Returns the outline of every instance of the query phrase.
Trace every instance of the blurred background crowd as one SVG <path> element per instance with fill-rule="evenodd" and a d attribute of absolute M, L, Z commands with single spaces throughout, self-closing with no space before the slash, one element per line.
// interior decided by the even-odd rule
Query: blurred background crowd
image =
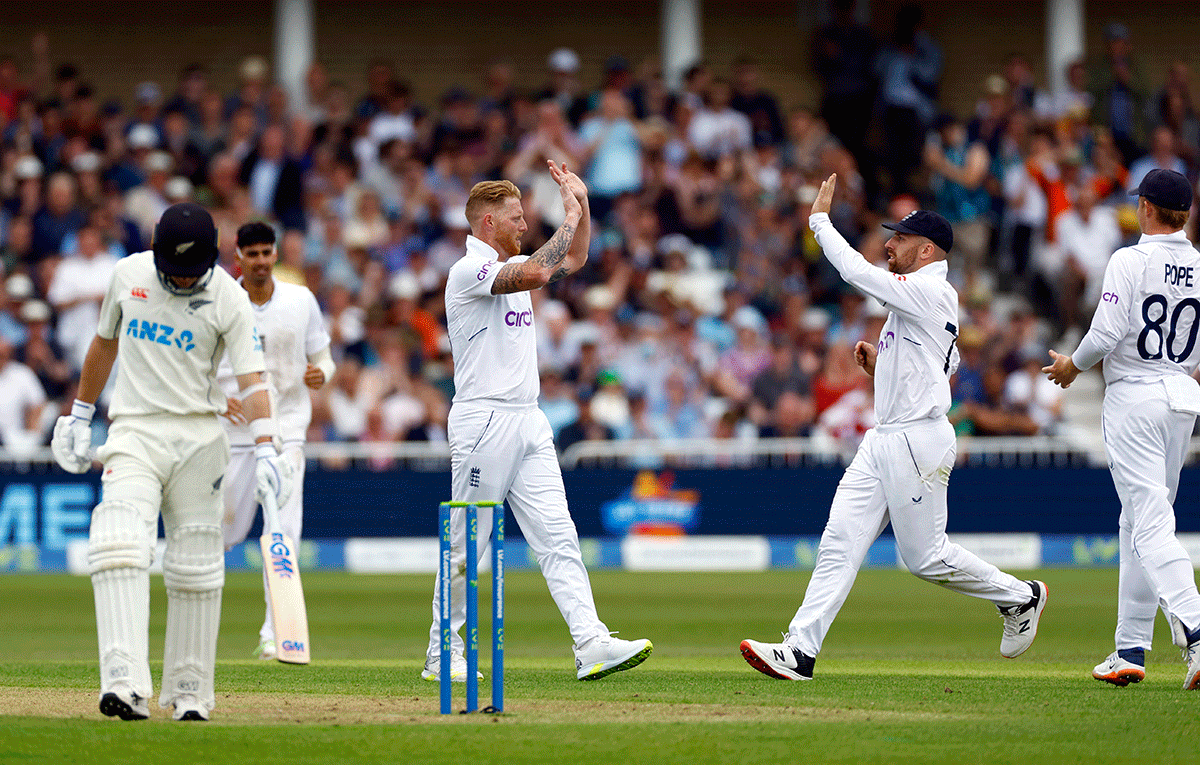
<path fill-rule="evenodd" d="M 260 55 L 243 59 L 235 91 L 218 93 L 199 64 L 143 82 L 125 99 L 102 99 L 75 64 L 51 59 L 48 39 L 35 39 L 33 67 L 0 54 L 0 443 L 15 450 L 44 445 L 57 415 L 67 410 L 114 263 L 148 247 L 153 225 L 169 203 L 194 199 L 211 209 L 221 230 L 222 265 L 235 273 L 234 231 L 249 220 L 271 220 L 280 232 L 278 278 L 305 284 L 317 295 L 332 336 L 337 374 L 315 397 L 311 441 L 443 440 L 453 384 L 442 293 L 447 270 L 464 251 L 466 194 L 479 180 L 508 178 L 522 188 L 531 252 L 561 224 L 564 211 L 544 163 L 549 158 L 580 170 L 590 189 L 593 240 L 585 269 L 535 294 L 543 404 L 561 449 L 588 439 L 815 437 L 850 446 L 873 424 L 871 382 L 852 362 L 853 343 L 876 340 L 887 312 L 843 283 L 820 254 L 806 220 L 819 181 L 837 172 L 834 224 L 868 259 L 883 265 L 884 223 L 921 206 L 939 211 L 955 226 L 950 275 L 962 298 L 961 366 L 953 382 L 953 422 L 964 435 L 1049 435 L 1064 427 L 1062 393 L 1038 374 L 1048 347 L 1071 352 L 1102 295 L 1101 279 L 1110 252 L 1138 235 L 1128 192 L 1153 167 L 1177 169 L 1195 181 L 1200 164 L 1200 130 L 1187 63 L 1144 72 L 1130 31 L 1118 22 L 1106 27 L 1104 56 L 1070 64 L 1067 91 L 1050 96 L 1020 53 L 980 83 L 978 101 L 971 113 L 948 114 L 937 99 L 944 58 L 916 8 L 902 9 L 890 34 L 880 37 L 853 20 L 853 3 L 834 0 L 832 22 L 815 32 L 811 71 L 822 95 L 816 103 L 784 103 L 760 85 L 755 59 L 743 57 L 725 71 L 697 61 L 676 92 L 665 87 L 657 61 L 608 57 L 599 81 L 580 81 L 580 57 L 568 47 L 550 52 L 543 71 L 521 71 L 498 59 L 427 104 L 414 99 L 412 84 L 387 59 L 371 62 L 361 82 L 333 81 L 319 62 L 307 72 L 308 108 L 295 110 Z"/>

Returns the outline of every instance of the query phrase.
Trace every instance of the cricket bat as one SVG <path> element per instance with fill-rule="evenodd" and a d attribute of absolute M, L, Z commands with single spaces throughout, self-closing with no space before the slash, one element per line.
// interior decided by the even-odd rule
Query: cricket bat
<path fill-rule="evenodd" d="M 307 664 L 311 661 L 306 609 L 294 541 L 281 531 L 276 495 L 269 491 L 262 501 L 263 513 L 263 531 L 260 542 L 275 631 L 278 661 L 286 663 Z"/>

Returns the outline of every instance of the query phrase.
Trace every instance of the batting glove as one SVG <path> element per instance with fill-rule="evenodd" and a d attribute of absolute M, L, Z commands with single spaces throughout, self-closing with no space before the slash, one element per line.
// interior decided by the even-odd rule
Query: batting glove
<path fill-rule="evenodd" d="M 51 443 L 51 449 L 57 463 L 65 470 L 72 473 L 80 474 L 89 471 L 93 459 L 91 445 L 91 423 L 95 410 L 95 406 L 76 399 L 73 404 L 71 414 L 58 417 L 56 421 Z"/>
<path fill-rule="evenodd" d="M 289 462 L 282 456 L 278 454 L 272 442 L 258 443 L 255 448 L 256 458 L 256 499 L 261 503 L 268 492 L 274 493 L 278 506 L 283 506 L 291 496 L 294 472 Z"/>

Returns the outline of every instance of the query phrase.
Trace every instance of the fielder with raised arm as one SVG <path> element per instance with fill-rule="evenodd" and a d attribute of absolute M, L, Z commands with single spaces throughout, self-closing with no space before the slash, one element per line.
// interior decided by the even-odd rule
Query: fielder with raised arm
<path fill-rule="evenodd" d="M 520 238 L 526 230 L 520 191 L 509 181 L 481 182 L 472 188 L 466 210 L 472 233 L 467 240 L 466 253 L 449 271 L 445 295 L 447 323 L 454 363 L 455 393 L 448 421 L 453 501 L 504 501 L 512 511 L 538 561 L 551 594 L 566 621 L 573 639 L 578 680 L 592 680 L 639 665 L 653 650 L 649 640 L 626 641 L 614 637 L 598 618 L 574 523 L 569 513 L 561 473 L 548 419 L 538 407 L 539 385 L 531 291 L 568 276 L 585 264 L 590 237 L 590 217 L 586 187 L 577 175 L 551 161 L 548 165 L 566 209 L 566 220 L 547 243 L 531 256 L 520 256 Z M 460 630 L 465 621 L 465 513 L 457 510 L 452 517 L 453 625 L 452 681 L 466 681 L 466 667 Z M 432 607 L 433 617 L 423 679 L 438 680 L 440 665 L 438 576 Z M 479 508 L 479 529 L 492 529 L 491 508 Z M 478 556 L 484 559 L 488 545 L 479 544 Z"/>
<path fill-rule="evenodd" d="M 282 445 L 281 458 L 287 462 L 293 476 L 293 489 L 289 501 L 278 506 L 283 533 L 299 544 L 302 527 L 304 459 L 303 449 L 312 411 L 308 389 L 319 390 L 332 376 L 335 369 L 330 350 L 330 339 L 314 295 L 307 287 L 279 281 L 272 276 L 277 257 L 275 230 L 266 223 L 254 222 L 243 225 L 237 232 L 237 261 L 243 274 L 240 280 L 250 299 L 266 365 L 265 380 Z M 223 530 L 226 550 L 244 541 L 256 517 L 259 505 L 255 489 L 255 439 L 243 413 L 231 360 L 228 355 L 222 359 L 217 378 L 229 400 L 225 425 L 231 446 L 231 456 L 223 486 L 225 510 Z M 264 574 L 264 595 L 267 605 L 256 655 L 265 661 L 278 656 L 272 612 Z"/>
<path fill-rule="evenodd" d="M 165 210 L 155 229 L 152 249 L 120 260 L 102 303 L 97 333 L 87 354 L 71 415 L 57 420 L 51 445 L 57 462 L 69 472 L 84 473 L 91 467 L 91 422 L 97 398 L 119 360 L 108 439 L 95 455 L 103 464 L 103 500 L 92 512 L 88 550 L 95 600 L 101 674 L 100 711 L 129 721 L 148 718 L 152 684 L 148 659 L 149 569 L 155 549 L 160 509 L 167 537 L 163 568 L 168 604 L 160 707 L 172 707 L 175 720 L 207 720 L 214 705 L 214 669 L 224 572 L 221 483 L 229 457 L 228 441 L 219 420 L 227 401 L 216 381 L 217 361 L 227 348 L 255 439 L 257 492 L 274 492 L 283 505 L 290 491 L 290 477 L 273 444 L 274 430 L 266 388 L 262 381 L 263 359 L 247 294 L 218 266 L 217 231 L 210 214 L 197 204 L 180 203 Z"/>
<path fill-rule="evenodd" d="M 876 426 L 868 431 L 837 488 L 806 594 L 781 644 L 743 640 L 740 651 L 752 668 L 781 679 L 809 680 L 826 635 L 851 588 L 870 546 L 891 521 L 900 558 L 912 574 L 944 587 L 994 603 L 1005 621 L 1000 653 L 1012 659 L 1031 646 L 1047 599 L 1045 584 L 1035 581 L 1022 582 L 947 539 L 947 488 L 956 453 L 955 434 L 946 417 L 950 404 L 949 378 L 957 368 L 958 302 L 956 290 L 948 283 L 946 257 L 954 242 L 951 226 L 940 214 L 919 210 L 886 227 L 896 233 L 884 244 L 889 264 L 886 271 L 870 264 L 834 229 L 829 216 L 837 175 L 822 184 L 808 221 L 826 257 L 846 281 L 890 309 L 877 347 L 860 341 L 854 351 L 857 363 L 874 379 Z"/>
<path fill-rule="evenodd" d="M 1052 363 L 1043 369 L 1051 380 L 1066 389 L 1080 373 L 1104 359 L 1103 434 L 1114 484 L 1120 500 L 1118 610 L 1114 652 L 1093 669 L 1093 677 L 1122 687 L 1145 677 L 1145 651 L 1151 649 L 1156 608 L 1161 607 L 1170 624 L 1173 640 L 1182 650 L 1187 667 L 1184 690 L 1200 689 L 1200 598 L 1189 556 L 1175 535 L 1174 502 L 1200 403 L 1200 388 L 1192 376 L 1200 362 L 1200 255 L 1183 231 L 1194 196 L 1187 178 L 1176 171 L 1156 169 L 1147 174 L 1134 194 L 1138 196 L 1137 218 L 1143 234 L 1137 244 L 1114 252 L 1103 277 L 1102 297 L 1089 330 L 1071 356 L 1050 351 Z"/>

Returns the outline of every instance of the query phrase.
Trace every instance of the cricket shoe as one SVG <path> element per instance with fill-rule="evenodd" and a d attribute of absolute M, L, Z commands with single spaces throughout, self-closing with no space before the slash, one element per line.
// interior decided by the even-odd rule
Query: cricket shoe
<path fill-rule="evenodd" d="M 177 721 L 206 721 L 210 718 L 208 712 L 195 697 L 189 694 L 176 696 L 172 703 L 174 707 L 173 719 Z"/>
<path fill-rule="evenodd" d="M 123 688 L 102 694 L 99 704 L 99 709 L 105 716 L 118 717 L 122 720 L 141 720 L 148 719 L 150 715 L 148 701 L 127 688 Z"/>
<path fill-rule="evenodd" d="M 271 639 L 263 639 L 253 653 L 261 660 L 274 660 L 278 657 L 277 647 L 275 641 Z"/>
<path fill-rule="evenodd" d="M 644 662 L 653 651 L 653 644 L 647 639 L 629 641 L 617 638 L 611 634 L 596 636 L 574 647 L 578 680 L 596 680 L 617 672 L 633 668 Z"/>
<path fill-rule="evenodd" d="M 785 637 L 785 643 L 765 643 L 749 639 L 741 641 L 740 650 L 743 657 L 751 667 L 771 677 L 788 680 L 812 680 L 815 658 L 807 655 L 787 642 Z"/>
<path fill-rule="evenodd" d="M 1102 662 L 1095 667 L 1092 674 L 1093 678 L 1121 687 L 1142 681 L 1145 677 L 1145 670 L 1144 665 L 1140 665 L 1121 658 L 1117 652 L 1113 652 Z"/>
<path fill-rule="evenodd" d="M 1004 627 L 1000 650 L 1001 655 L 1007 658 L 1014 658 L 1022 654 L 1032 645 L 1037 632 L 1039 621 L 1048 599 L 1048 589 L 1042 581 L 1027 580 L 1033 593 L 1029 601 L 1021 605 L 1007 608 L 998 608 L 1004 620 Z"/>
<path fill-rule="evenodd" d="M 1176 616 L 1171 615 L 1170 622 L 1173 642 L 1181 649 L 1183 659 L 1187 666 L 1187 672 L 1183 686 L 1183 690 L 1200 690 L 1200 627 L 1190 632 Z"/>
<path fill-rule="evenodd" d="M 457 653 L 451 653 L 451 667 L 450 676 L 451 682 L 460 682 L 465 683 L 467 678 L 467 663 L 464 655 Z M 440 677 L 440 658 L 427 658 L 425 666 L 421 674 L 422 679 L 428 681 L 438 681 Z M 483 673 L 477 671 L 477 679 L 484 679 Z"/>

